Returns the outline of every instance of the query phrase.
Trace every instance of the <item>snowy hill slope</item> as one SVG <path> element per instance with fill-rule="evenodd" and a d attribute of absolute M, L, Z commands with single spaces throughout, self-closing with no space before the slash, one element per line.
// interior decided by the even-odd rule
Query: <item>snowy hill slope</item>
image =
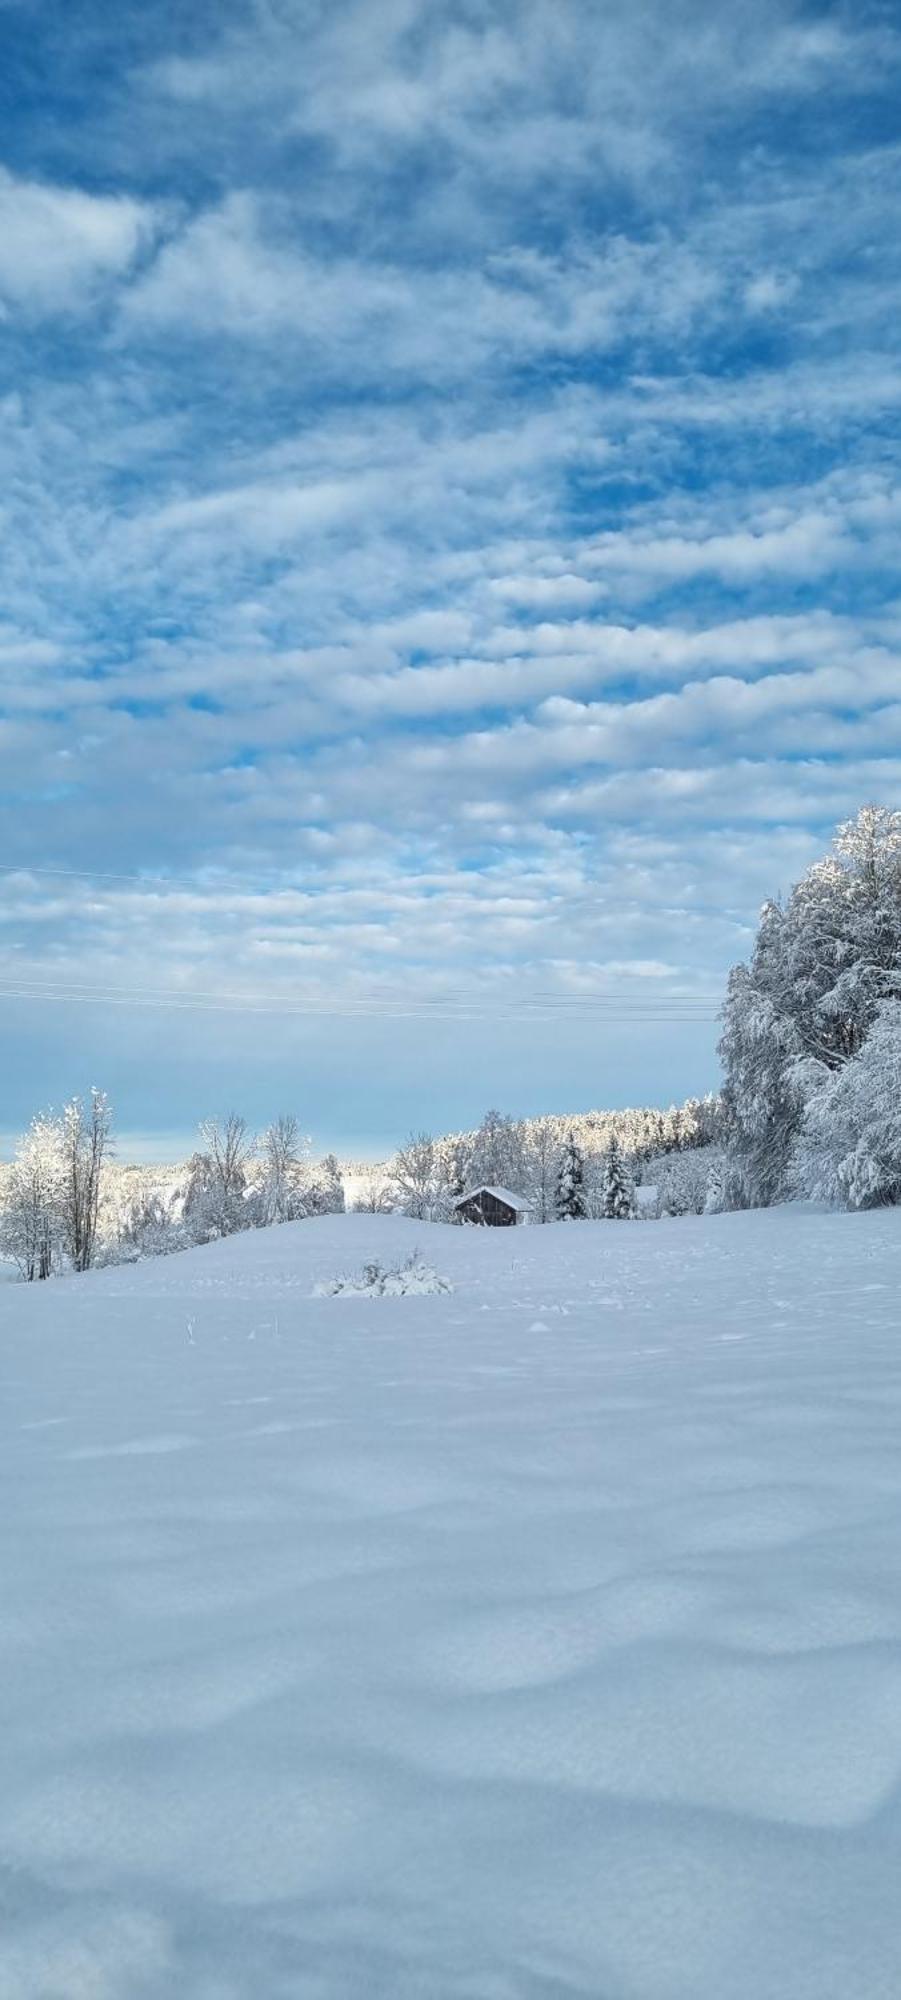
<path fill-rule="evenodd" d="M 13 2000 L 560 2000 L 895 2000 L 901 1986 L 897 1893 L 901 1845 L 901 1213 L 849 1216 L 781 1210 L 652 1226 L 585 1224 L 471 1233 L 373 1216 L 328 1217 L 138 1266 L 0 1293 L 3 1495 L 0 1510 L 0 1994 Z M 416 1248 L 455 1284 L 450 1296 L 394 1299 L 311 1298 L 317 1280 Z"/>

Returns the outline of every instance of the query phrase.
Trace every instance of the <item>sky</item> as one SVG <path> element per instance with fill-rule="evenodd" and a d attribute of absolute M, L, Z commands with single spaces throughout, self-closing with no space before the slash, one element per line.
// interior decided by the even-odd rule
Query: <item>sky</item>
<path fill-rule="evenodd" d="M 761 900 L 788 887 L 865 799 L 898 805 L 901 775 L 900 370 L 901 17 L 895 4 L 717 0 L 192 0 L 0 0 L 0 1061 L 3 1132 L 94 1082 L 109 1089 L 125 1155 L 181 1153 L 198 1118 L 237 1107 L 254 1126 L 291 1109 L 318 1148 L 377 1157 L 415 1128 L 469 1127 L 490 1103 L 518 1113 L 676 1099 L 717 1086 L 717 1014 L 728 966 L 748 953 Z"/>

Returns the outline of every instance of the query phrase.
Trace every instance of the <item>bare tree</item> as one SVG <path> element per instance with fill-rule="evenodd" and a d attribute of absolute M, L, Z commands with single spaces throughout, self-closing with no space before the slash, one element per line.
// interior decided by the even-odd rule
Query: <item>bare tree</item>
<path fill-rule="evenodd" d="M 560 1146 L 554 1123 L 546 1117 L 531 1122 L 527 1128 L 527 1143 L 526 1158 L 528 1187 L 532 1198 L 534 1220 L 543 1223 L 550 1221 L 555 1216 L 555 1199 L 560 1157 Z"/>
<path fill-rule="evenodd" d="M 364 1184 L 353 1202 L 354 1209 L 361 1213 L 384 1214 L 392 1213 L 397 1205 L 397 1188 L 388 1182 L 369 1178 Z"/>
<path fill-rule="evenodd" d="M 279 1223 L 300 1218 L 307 1213 L 304 1190 L 306 1142 L 300 1136 L 297 1118 L 292 1115 L 281 1115 L 263 1132 L 259 1144 L 263 1173 L 261 1191 L 261 1220 L 268 1224 Z"/>
<path fill-rule="evenodd" d="M 309 1187 L 309 1212 L 314 1215 L 330 1213 L 344 1213 L 346 1205 L 344 1183 L 339 1163 L 334 1153 L 328 1153 L 312 1174 Z"/>
<path fill-rule="evenodd" d="M 105 1094 L 94 1087 L 87 1106 L 80 1098 L 74 1098 L 65 1108 L 59 1126 L 59 1140 L 61 1159 L 61 1200 L 64 1241 L 73 1269 L 79 1273 L 90 1268 L 95 1253 L 103 1168 L 111 1148 L 111 1111 Z"/>
<path fill-rule="evenodd" d="M 244 1199 L 247 1182 L 247 1166 L 254 1153 L 254 1142 L 243 1117 L 233 1111 L 224 1120 L 206 1119 L 198 1128 L 207 1150 L 194 1155 L 189 1165 L 189 1182 L 185 1202 L 185 1219 L 195 1240 L 203 1241 L 229 1234 L 246 1226 L 249 1219 Z"/>
<path fill-rule="evenodd" d="M 212 1159 L 224 1196 L 242 1192 L 246 1182 L 246 1166 L 254 1151 L 254 1142 L 248 1131 L 246 1120 L 235 1112 L 230 1112 L 222 1122 L 216 1119 L 203 1120 L 199 1128 L 201 1137 L 205 1141 Z"/>
<path fill-rule="evenodd" d="M 437 1159 L 435 1143 L 430 1134 L 421 1131 L 411 1135 L 405 1146 L 398 1150 L 392 1168 L 393 1175 L 402 1193 L 406 1212 L 417 1220 L 429 1219 L 437 1196 Z"/>

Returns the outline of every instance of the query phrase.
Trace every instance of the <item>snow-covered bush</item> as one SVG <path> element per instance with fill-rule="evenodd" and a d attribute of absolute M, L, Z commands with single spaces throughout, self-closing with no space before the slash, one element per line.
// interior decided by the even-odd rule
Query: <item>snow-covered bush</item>
<path fill-rule="evenodd" d="M 402 1209 L 404 1213 L 411 1213 L 401 1202 L 397 1185 L 390 1182 L 371 1178 L 357 1192 L 351 1203 L 352 1212 L 369 1214 L 388 1215 Z"/>
<path fill-rule="evenodd" d="M 306 1197 L 307 1213 L 311 1215 L 319 1215 L 331 1213 L 344 1213 L 346 1205 L 343 1180 L 336 1156 L 332 1152 L 324 1157 L 318 1168 L 313 1170 Z"/>
<path fill-rule="evenodd" d="M 177 1211 L 178 1205 L 172 1191 L 166 1192 L 151 1187 L 141 1189 L 133 1196 L 121 1217 L 117 1235 L 104 1245 L 103 1262 L 136 1262 L 146 1257 L 168 1255 L 187 1247 L 191 1240 Z"/>
<path fill-rule="evenodd" d="M 431 1295 L 449 1293 L 452 1289 L 451 1283 L 414 1253 L 404 1263 L 387 1269 L 375 1260 L 365 1264 L 359 1274 L 340 1276 L 318 1283 L 314 1288 L 314 1296 L 376 1296 Z"/>
<path fill-rule="evenodd" d="M 663 1216 L 678 1216 L 716 1212 L 735 1205 L 730 1196 L 731 1177 L 720 1147 L 709 1146 L 689 1153 L 664 1155 L 647 1163 L 647 1176 L 658 1188 L 659 1213 Z"/>

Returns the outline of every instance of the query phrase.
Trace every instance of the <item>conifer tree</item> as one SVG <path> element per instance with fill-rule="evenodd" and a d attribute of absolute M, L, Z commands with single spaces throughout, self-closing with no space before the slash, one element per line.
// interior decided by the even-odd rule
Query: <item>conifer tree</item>
<path fill-rule="evenodd" d="M 582 1154 L 570 1132 L 564 1146 L 557 1177 L 554 1206 L 557 1219 L 584 1219 L 588 1212 L 584 1183 L 584 1162 Z"/>
<path fill-rule="evenodd" d="M 630 1172 L 621 1152 L 617 1140 L 613 1135 L 607 1153 L 602 1184 L 602 1216 L 607 1219 L 630 1219 L 634 1212 L 634 1191 Z"/>

